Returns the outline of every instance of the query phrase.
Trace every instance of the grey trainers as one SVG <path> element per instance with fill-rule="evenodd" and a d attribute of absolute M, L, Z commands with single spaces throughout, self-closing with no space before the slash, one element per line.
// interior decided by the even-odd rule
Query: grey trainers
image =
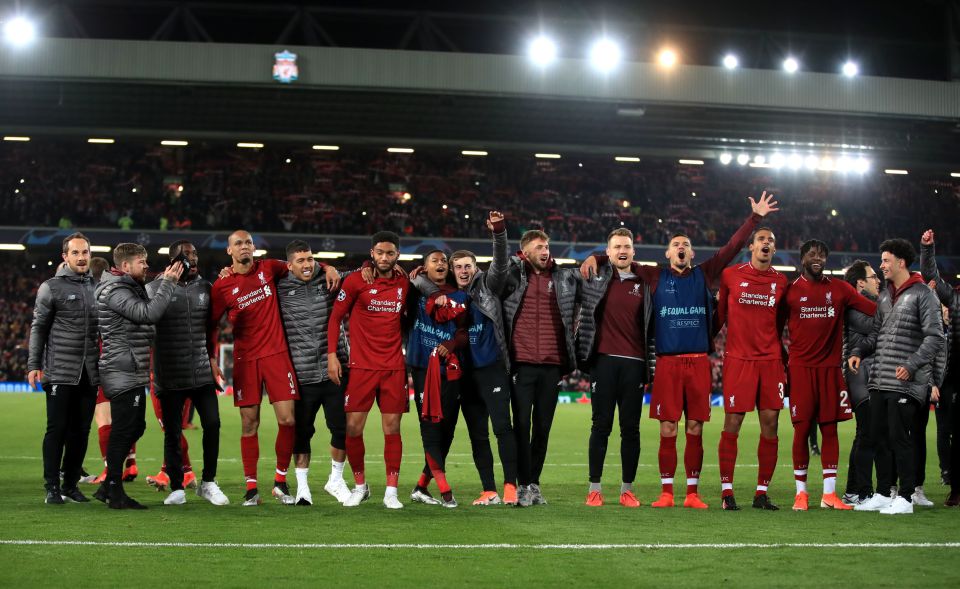
<path fill-rule="evenodd" d="M 518 500 L 517 505 L 520 507 L 528 507 L 532 505 L 532 497 L 529 486 L 522 485 L 518 487 Z"/>
<path fill-rule="evenodd" d="M 840 498 L 844 504 L 854 506 L 860 504 L 864 500 L 856 493 L 846 493 Z"/>
<path fill-rule="evenodd" d="M 531 505 L 546 505 L 547 503 L 546 499 L 543 496 L 540 488 L 538 484 L 530 484 L 529 487 L 529 492 L 531 496 Z"/>

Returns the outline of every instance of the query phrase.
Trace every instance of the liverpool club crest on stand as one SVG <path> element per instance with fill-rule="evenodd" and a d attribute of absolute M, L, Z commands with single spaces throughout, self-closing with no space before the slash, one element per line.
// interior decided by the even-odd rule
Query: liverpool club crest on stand
<path fill-rule="evenodd" d="M 275 54 L 275 63 L 273 67 L 273 79 L 283 83 L 291 83 L 298 79 L 298 67 L 296 63 L 297 55 L 286 50 Z"/>

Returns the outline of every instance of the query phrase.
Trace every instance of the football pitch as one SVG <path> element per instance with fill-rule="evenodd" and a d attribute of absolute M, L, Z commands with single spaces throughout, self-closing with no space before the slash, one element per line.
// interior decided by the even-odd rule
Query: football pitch
<path fill-rule="evenodd" d="M 375 415 L 368 424 L 366 441 L 371 500 L 354 509 L 344 509 L 321 490 L 329 470 L 323 424 L 319 418 L 311 477 L 314 507 L 283 507 L 270 497 L 260 508 L 241 508 L 243 482 L 239 454 L 239 418 L 229 399 L 221 399 L 222 437 L 218 480 L 232 504 L 215 508 L 189 491 L 186 506 L 163 506 L 164 495 L 145 485 L 144 476 L 156 473 L 162 463 L 160 430 L 148 407 L 148 430 L 137 447 L 139 478 L 127 486 L 130 495 L 150 506 L 146 511 L 113 511 L 98 503 L 45 506 L 40 451 L 44 427 L 44 396 L 36 394 L 3 394 L 0 405 L 0 587 L 132 585 L 142 587 L 188 585 L 238 587 L 297 586 L 400 587 L 612 586 L 835 586 L 960 587 L 960 510 L 940 507 L 947 490 L 939 484 L 933 418 L 928 430 L 927 494 L 938 506 L 902 516 L 819 510 L 820 461 L 814 456 L 810 464 L 811 512 L 791 512 L 794 489 L 790 459 L 792 432 L 785 413 L 781 420 L 780 459 L 769 494 L 782 511 L 762 512 L 749 508 L 755 482 L 758 427 L 755 415 L 747 418 L 740 438 L 736 488 L 742 511 L 731 514 L 720 510 L 716 448 L 722 416 L 714 409 L 714 421 L 706 425 L 701 493 L 710 510 L 650 509 L 659 492 L 657 424 L 644 417 L 641 427 L 642 448 L 636 488 L 644 507 L 628 510 L 617 505 L 620 477 L 618 431 L 611 436 L 604 478 L 606 507 L 585 508 L 589 405 L 559 405 L 541 485 L 549 505 L 523 509 L 469 505 L 481 491 L 462 422 L 448 461 L 448 475 L 461 507 L 452 510 L 410 503 L 409 494 L 423 461 L 415 417 L 403 418 L 404 459 L 400 487 L 405 509 L 391 512 L 380 504 L 383 491 L 382 438 Z M 269 408 L 263 407 L 260 480 L 271 479 L 275 428 Z M 842 493 L 853 423 L 841 425 L 841 470 L 838 488 Z M 94 425 L 85 465 L 91 473 L 101 469 Z M 187 431 L 196 470 L 200 468 L 200 430 Z M 683 482 L 682 436 L 677 481 Z M 95 488 L 81 485 L 89 497 Z"/>

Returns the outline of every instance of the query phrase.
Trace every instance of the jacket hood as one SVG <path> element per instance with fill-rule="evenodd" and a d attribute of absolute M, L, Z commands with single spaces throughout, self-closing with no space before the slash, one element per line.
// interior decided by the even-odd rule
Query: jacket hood
<path fill-rule="evenodd" d="M 893 300 L 895 300 L 907 289 L 916 284 L 920 284 L 926 286 L 921 274 L 917 272 L 913 272 L 907 280 L 897 289 L 895 289 L 892 282 L 887 286 Z"/>

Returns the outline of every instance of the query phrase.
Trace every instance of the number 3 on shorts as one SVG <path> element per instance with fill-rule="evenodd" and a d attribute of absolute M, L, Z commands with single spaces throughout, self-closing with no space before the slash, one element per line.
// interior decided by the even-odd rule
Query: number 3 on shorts
<path fill-rule="evenodd" d="M 783 382 L 779 382 L 778 385 L 778 389 L 780 399 L 783 400 L 785 396 L 785 387 Z"/>

